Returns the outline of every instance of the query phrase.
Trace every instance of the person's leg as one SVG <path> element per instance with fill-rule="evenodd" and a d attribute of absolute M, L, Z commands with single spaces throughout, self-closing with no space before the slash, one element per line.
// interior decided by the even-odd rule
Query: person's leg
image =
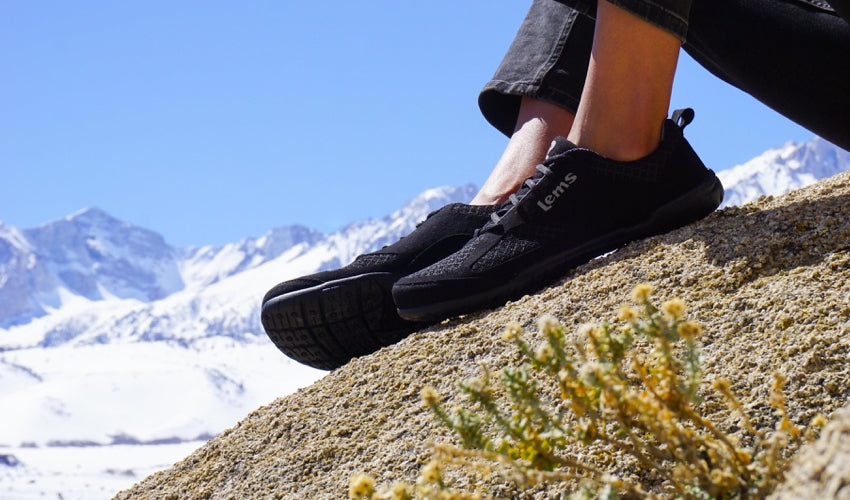
<path fill-rule="evenodd" d="M 492 220 L 493 203 L 501 200 L 522 184 L 527 186 L 534 181 L 523 182 L 544 158 L 551 139 L 570 130 L 585 78 L 593 40 L 593 23 L 575 10 L 549 0 L 536 0 L 496 77 L 487 85 L 478 100 L 486 118 L 511 137 L 504 155 L 476 200 L 481 206 L 455 204 L 445 207 L 431 216 L 409 236 L 377 252 L 363 255 L 344 268 L 284 282 L 270 290 L 263 299 L 262 322 L 269 336 L 282 351 L 294 359 L 317 367 L 332 368 L 350 359 L 396 341 L 420 325 L 405 322 L 397 316 L 389 289 L 399 278 L 413 273 L 462 247 Z M 692 166 L 693 175 L 671 176 L 657 169 L 670 163 L 652 158 L 652 168 L 635 176 L 634 169 L 613 175 L 613 185 L 603 179 L 611 174 L 592 166 L 581 183 L 602 184 L 610 196 L 625 198 L 635 192 L 657 204 L 703 180 L 704 167 L 688 148 L 666 148 L 660 155 Z M 575 229 L 574 236 L 586 243 L 582 235 L 598 236 L 622 221 L 599 210 L 601 225 L 595 225 L 587 220 L 575 227 L 556 228 L 552 235 L 560 235 L 563 229 Z M 617 214 L 630 220 L 646 211 L 639 203 Z M 564 225 L 561 214 L 565 205 L 557 209 L 547 206 L 559 226 Z M 668 137 L 681 138 L 680 128 L 670 122 Z M 691 214 L 692 204 L 675 207 L 675 214 Z M 654 185 L 655 178 L 674 179 L 673 183 Z M 539 186 L 548 190 L 546 184 L 564 182 L 551 177 Z M 529 248 L 511 243 L 515 251 Z M 562 192 L 563 186 L 554 186 L 552 192 Z M 640 189 L 640 182 L 649 182 L 647 189 Z M 607 23 L 615 29 L 625 24 Z M 636 30 L 631 36 L 641 36 L 642 30 Z M 697 205 L 697 211 L 701 214 L 706 210 Z M 581 211 L 567 209 L 575 216 Z M 701 195 L 697 204 L 707 198 Z"/>
<path fill-rule="evenodd" d="M 768 106 L 819 135 L 850 151 L 850 23 L 827 10 L 797 0 L 695 0 L 691 12 L 691 22 L 685 49 L 692 57 L 717 76 L 753 96 Z"/>
<path fill-rule="evenodd" d="M 553 139 L 557 136 L 566 136 L 570 131 L 583 87 L 593 38 L 593 21 L 573 9 L 554 0 L 534 0 L 510 47 L 492 79 L 485 85 L 479 98 L 479 105 L 485 118 L 510 139 L 501 157 L 474 199 L 472 204 L 492 204 L 501 202 L 518 189 L 522 181 L 534 174 L 536 165 L 543 161 Z"/>
<path fill-rule="evenodd" d="M 553 139 L 558 136 L 564 136 L 570 131 L 575 115 L 570 111 L 558 105 L 528 97 L 522 97 L 515 129 L 500 159 L 471 203 L 477 205 L 497 204 L 506 200 L 510 194 L 515 192 L 523 181 L 534 174 L 536 165 L 543 161 Z"/>
<path fill-rule="evenodd" d="M 588 148 L 607 158 L 624 161 L 634 160 L 645 156 L 655 150 L 660 141 L 661 125 L 668 113 L 673 80 L 681 41 L 669 32 L 634 15 L 606 1 L 598 1 L 595 33 L 588 74 L 574 124 L 567 138 L 579 146 Z"/>
<path fill-rule="evenodd" d="M 566 85 L 541 78 L 536 84 L 523 87 L 517 92 L 516 85 L 510 89 L 522 96 L 513 133 L 503 154 L 472 203 L 484 205 L 502 202 L 535 172 L 535 166 L 543 161 L 552 140 L 557 136 L 566 136 L 577 145 L 591 149 L 606 157 L 618 160 L 633 160 L 650 154 L 660 142 L 661 124 L 667 115 L 680 42 L 677 36 L 606 1 L 599 1 L 589 69 L 585 69 L 586 59 L 576 54 L 580 50 L 587 50 L 587 29 L 573 24 L 588 21 L 572 9 L 549 2 L 537 1 L 532 7 L 511 50 L 515 53 L 534 51 L 549 56 L 531 68 L 523 68 L 522 77 L 541 74 L 541 67 L 554 74 L 559 61 L 561 71 L 575 75 Z M 555 103 L 529 96 L 546 92 L 547 88 L 564 88 L 567 98 Z M 564 53 L 558 61 L 549 55 L 555 49 Z M 578 121 L 572 107 L 576 97 L 580 98 L 578 105 Z M 577 92 L 574 85 L 584 79 L 583 92 Z M 512 63 L 510 50 L 503 65 L 528 63 Z M 576 78 L 576 74 L 586 74 L 588 79 Z M 558 29 L 563 30 L 560 37 L 555 36 Z M 556 61 L 547 68 L 546 61 Z M 544 19 L 548 24 L 539 25 Z"/>

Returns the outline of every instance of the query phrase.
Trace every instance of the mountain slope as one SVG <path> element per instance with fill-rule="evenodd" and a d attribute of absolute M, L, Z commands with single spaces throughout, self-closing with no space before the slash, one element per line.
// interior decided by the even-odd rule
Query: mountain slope
<path fill-rule="evenodd" d="M 690 315 L 705 325 L 702 356 L 707 378 L 728 377 L 744 406 L 754 412 L 753 424 L 760 428 L 773 428 L 776 417 L 766 407 L 772 370 L 787 375 L 788 412 L 793 421 L 804 425 L 818 412 L 829 414 L 847 403 L 850 347 L 850 172 L 781 197 L 719 211 L 699 222 L 670 233 L 634 243 L 575 270 L 556 285 L 495 310 L 484 311 L 442 323 L 369 356 L 356 359 L 307 388 L 261 408 L 169 470 L 157 473 L 116 497 L 120 499 L 171 498 L 342 498 L 352 473 L 367 472 L 390 484 L 396 480 L 414 481 L 420 465 L 428 458 L 427 442 L 452 440 L 419 403 L 419 389 L 429 384 L 447 396 L 448 408 L 459 402 L 454 385 L 480 371 L 480 362 L 495 370 L 518 359 L 512 347 L 499 340 L 501 327 L 516 319 L 531 333 L 540 314 L 552 313 L 574 331 L 580 324 L 612 319 L 634 285 L 645 281 L 655 286 L 657 301 L 679 296 L 689 304 Z M 535 490 L 519 493 L 506 484 L 485 483 L 485 492 L 509 498 L 549 498 L 556 492 Z M 735 428 L 738 419 L 722 404 L 706 402 L 704 410 L 727 428 Z"/>
<path fill-rule="evenodd" d="M 741 205 L 754 200 L 763 195 L 779 195 L 808 185 L 846 170 L 850 168 L 850 153 L 820 138 L 816 137 L 810 141 L 802 144 L 790 142 L 781 147 L 772 149 L 741 165 L 719 172 L 718 176 L 726 189 L 722 206 Z"/>

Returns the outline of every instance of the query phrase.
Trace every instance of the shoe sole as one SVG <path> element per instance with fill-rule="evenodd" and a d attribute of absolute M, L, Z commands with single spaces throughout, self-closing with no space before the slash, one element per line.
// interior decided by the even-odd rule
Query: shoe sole
<path fill-rule="evenodd" d="M 287 356 L 301 363 L 318 369 L 331 370 L 343 365 L 354 357 L 365 355 L 397 342 L 423 325 L 410 322 L 399 317 L 391 295 L 392 284 L 401 276 L 391 273 L 368 273 L 325 283 L 272 298 L 263 304 L 261 314 L 262 324 L 272 342 Z"/>
<path fill-rule="evenodd" d="M 632 241 L 668 232 L 706 217 L 718 207 L 723 198 L 723 188 L 718 178 L 712 175 L 696 187 L 655 210 L 645 222 L 603 235 L 580 246 L 557 254 L 540 261 L 512 278 L 506 283 L 457 300 L 446 301 L 413 308 L 398 308 L 398 316 L 410 321 L 436 321 L 482 308 L 496 306 L 539 289 L 555 281 L 570 270 L 598 256 L 616 249 Z"/>

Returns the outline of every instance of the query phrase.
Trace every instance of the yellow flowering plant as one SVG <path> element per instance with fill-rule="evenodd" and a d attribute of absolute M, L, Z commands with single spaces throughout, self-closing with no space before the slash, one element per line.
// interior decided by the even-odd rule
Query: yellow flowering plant
<path fill-rule="evenodd" d="M 521 366 L 502 368 L 499 378 L 503 391 L 494 391 L 491 372 L 484 367 L 482 376 L 459 384 L 474 409 L 444 407 L 442 397 L 431 387 L 422 390 L 422 399 L 440 422 L 457 433 L 463 447 L 436 445 L 433 461 L 423 468 L 414 491 L 417 498 L 481 498 L 478 493 L 459 493 L 445 485 L 441 465 L 453 464 L 485 475 L 500 470 L 521 487 L 542 483 L 572 482 L 573 498 L 764 498 L 781 482 L 786 461 L 782 450 L 801 433 L 787 417 L 782 389 L 785 380 L 776 375 L 769 400 L 779 418 L 775 433 L 756 432 L 726 380 L 716 380 L 712 387 L 742 418 L 746 435 L 739 440 L 728 435 L 699 412 L 701 377 L 697 340 L 703 331 L 697 322 L 685 319 L 686 303 L 676 298 L 655 306 L 650 299 L 653 289 L 641 284 L 631 294 L 636 306 L 621 306 L 617 317 L 620 324 L 584 325 L 579 329 L 579 340 L 570 340 L 561 324 L 551 316 L 543 316 L 537 324 L 543 341 L 532 346 L 525 338 L 520 324 L 512 323 L 504 328 L 502 339 L 515 345 L 526 360 Z M 588 445 L 594 446 L 594 453 L 575 453 Z M 495 395 L 504 394 L 507 402 Z"/>

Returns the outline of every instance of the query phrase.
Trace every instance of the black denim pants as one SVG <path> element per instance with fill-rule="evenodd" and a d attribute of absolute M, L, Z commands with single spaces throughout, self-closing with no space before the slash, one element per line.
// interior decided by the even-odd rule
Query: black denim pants
<path fill-rule="evenodd" d="M 719 78 L 744 91 L 783 115 L 833 143 L 850 151 L 850 24 L 820 0 L 691 0 L 689 15 L 670 14 L 672 21 L 664 27 L 684 40 L 683 48 L 698 62 Z M 575 0 L 578 10 L 554 0 L 535 0 L 492 81 L 486 84 L 479 97 L 479 106 L 486 119 L 509 137 L 515 128 L 521 97 L 525 96 L 548 101 L 573 111 L 577 108 L 586 75 L 592 44 L 594 25 L 589 6 L 595 6 L 595 0 Z M 650 20 L 659 25 L 668 22 L 663 17 Z M 659 0 L 636 0 L 645 3 L 654 3 Z"/>

